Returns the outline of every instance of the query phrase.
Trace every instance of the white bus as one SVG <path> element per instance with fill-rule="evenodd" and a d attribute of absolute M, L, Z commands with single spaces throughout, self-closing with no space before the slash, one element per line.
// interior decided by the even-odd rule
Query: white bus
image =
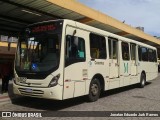
<path fill-rule="evenodd" d="M 26 28 L 24 36 L 20 38 L 17 47 L 16 55 L 15 60 L 15 78 L 13 88 L 14 93 L 19 95 L 43 98 L 59 100 L 63 100 L 80 96 L 87 95 L 90 101 L 94 101 L 98 100 L 101 92 L 104 91 L 129 85 L 138 83 L 143 88 L 146 82 L 158 77 L 157 49 L 155 47 L 113 34 L 90 26 L 77 22 L 70 20 L 57 20 L 53 21 L 49 21 L 41 22 L 34 24 L 30 25 Z"/>

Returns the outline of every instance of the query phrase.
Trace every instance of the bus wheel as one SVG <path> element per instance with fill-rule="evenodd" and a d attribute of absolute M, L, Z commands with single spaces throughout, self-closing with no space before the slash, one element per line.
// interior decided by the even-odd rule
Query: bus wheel
<path fill-rule="evenodd" d="M 143 88 L 145 86 L 146 82 L 146 77 L 144 73 L 141 74 L 140 83 L 140 88 Z"/>
<path fill-rule="evenodd" d="M 101 89 L 99 80 L 96 78 L 95 78 L 91 81 L 90 86 L 88 98 L 90 102 L 92 102 L 97 101 L 100 95 L 100 93 Z"/>

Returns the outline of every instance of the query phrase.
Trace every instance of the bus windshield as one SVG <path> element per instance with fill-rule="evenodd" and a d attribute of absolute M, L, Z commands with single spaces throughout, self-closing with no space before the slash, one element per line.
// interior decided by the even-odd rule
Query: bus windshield
<path fill-rule="evenodd" d="M 46 73 L 50 73 L 57 69 L 59 66 L 60 59 L 60 55 L 62 28 L 60 25 L 54 24 L 54 26 L 48 25 L 38 25 L 34 27 L 29 28 L 26 30 L 31 30 L 27 33 L 26 33 L 25 37 L 20 39 L 18 43 L 16 55 L 15 64 L 16 71 L 20 73 Z"/>

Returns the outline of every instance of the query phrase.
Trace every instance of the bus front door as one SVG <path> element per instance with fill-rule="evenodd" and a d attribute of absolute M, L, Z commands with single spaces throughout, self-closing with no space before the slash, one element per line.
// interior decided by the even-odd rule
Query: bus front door
<path fill-rule="evenodd" d="M 82 31 L 78 29 L 72 28 L 74 27 L 67 26 L 66 30 L 65 47 L 65 59 L 64 76 L 64 84 L 63 95 L 63 99 L 73 98 L 74 97 L 81 96 L 85 94 L 85 80 L 82 79 L 86 76 L 87 76 L 87 66 L 85 62 L 86 57 L 85 48 L 85 42 L 84 38 L 85 32 Z"/>

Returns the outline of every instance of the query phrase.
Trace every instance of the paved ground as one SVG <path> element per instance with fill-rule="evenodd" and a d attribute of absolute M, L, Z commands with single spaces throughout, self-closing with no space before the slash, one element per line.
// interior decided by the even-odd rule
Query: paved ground
<path fill-rule="evenodd" d="M 0 105 L 0 111 L 48 111 L 48 115 L 54 114 L 53 113 L 53 111 L 105 111 L 160 111 L 160 73 L 158 78 L 148 83 L 145 87 L 146 88 L 139 88 L 135 85 L 130 86 L 123 88 L 108 91 L 103 95 L 101 97 L 98 101 L 91 103 L 89 103 L 85 101 L 85 97 L 81 97 L 64 101 L 55 101 L 51 100 L 41 99 L 26 97 L 16 97 L 18 98 L 12 100 L 12 102 L 5 104 Z M 147 117 L 128 117 L 122 118 L 124 117 L 116 118 L 118 117 L 110 118 L 106 118 L 88 117 L 90 118 L 85 117 L 81 118 L 77 117 L 75 118 L 67 117 L 68 118 L 62 117 L 53 117 L 51 118 L 37 118 L 40 119 L 49 119 L 47 120 L 54 119 L 62 119 L 60 120 L 66 119 L 70 120 L 74 119 L 78 120 L 85 119 L 90 120 L 105 119 L 112 120 L 110 119 L 117 120 L 144 120 L 148 120 L 152 119 L 155 120 L 159 120 L 160 118 L 154 117 L 155 118 Z M 19 118 L 22 119 L 27 119 L 25 118 Z M 8 118 L 4 118 L 2 119 L 6 119 Z M 18 118 L 13 118 L 16 119 Z"/>
<path fill-rule="evenodd" d="M 14 81 L 10 80 L 9 83 L 9 92 L 7 93 L 2 94 L 1 92 L 2 86 L 2 81 L 0 78 L 0 106 L 7 103 L 11 103 L 11 99 L 16 98 L 16 97 L 13 93 L 12 87 L 13 89 L 12 85 L 12 82 Z M 1 107 L 0 109 L 1 111 Z"/>

